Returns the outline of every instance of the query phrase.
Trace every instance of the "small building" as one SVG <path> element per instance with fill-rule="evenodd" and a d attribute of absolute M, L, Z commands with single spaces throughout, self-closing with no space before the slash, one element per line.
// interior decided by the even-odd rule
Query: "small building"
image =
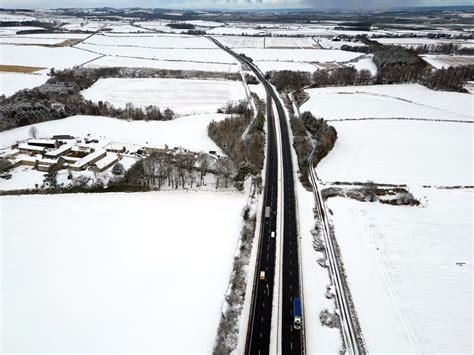
<path fill-rule="evenodd" d="M 42 139 L 31 139 L 27 141 L 28 145 L 33 146 L 41 147 L 46 148 L 54 149 L 58 148 L 59 145 L 57 141 L 56 140 Z"/>
<path fill-rule="evenodd" d="M 107 152 L 116 153 L 123 153 L 126 151 L 126 147 L 123 145 L 114 144 L 110 144 L 105 147 L 105 148 Z"/>
<path fill-rule="evenodd" d="M 1 156 L 3 157 L 1 158 L 7 159 L 11 159 L 15 158 L 19 153 L 20 155 L 20 150 L 18 149 L 12 149 Z"/>
<path fill-rule="evenodd" d="M 163 150 L 163 148 L 157 148 L 149 147 L 145 147 L 144 150 L 145 154 L 149 155 L 154 154 L 167 154 L 171 152 L 166 146 Z M 138 154 L 138 151 L 137 152 Z"/>
<path fill-rule="evenodd" d="M 73 164 L 80 160 L 82 158 L 77 157 L 67 156 L 63 156 L 62 159 L 63 159 L 65 163 L 72 164 Z"/>
<path fill-rule="evenodd" d="M 71 149 L 71 150 L 68 155 L 69 156 L 75 157 L 82 158 L 90 154 L 94 151 L 92 147 L 86 146 L 73 146 Z"/>
<path fill-rule="evenodd" d="M 14 168 L 22 165 L 29 166 L 36 166 L 39 159 L 39 158 L 25 154 L 19 154 L 15 159 L 13 163 L 13 166 Z"/>
<path fill-rule="evenodd" d="M 73 140 L 76 138 L 70 135 L 53 135 L 52 138 L 54 140 Z"/>
<path fill-rule="evenodd" d="M 91 170 L 98 172 L 102 172 L 106 170 L 119 161 L 119 157 L 117 154 L 113 153 L 107 153 L 105 157 L 95 162 L 95 164 L 91 166 Z"/>
<path fill-rule="evenodd" d="M 54 150 L 46 152 L 45 155 L 45 157 L 54 159 L 67 154 L 72 151 L 72 145 L 68 144 L 63 144 L 58 148 Z"/>
<path fill-rule="evenodd" d="M 88 166 L 93 164 L 107 155 L 106 151 L 102 149 L 98 149 L 75 162 L 74 164 L 70 165 L 70 169 L 76 171 L 78 171 L 85 170 Z"/>
<path fill-rule="evenodd" d="M 46 148 L 44 147 L 32 145 L 24 143 L 20 144 L 19 143 L 18 149 L 21 155 L 22 154 L 26 154 L 28 155 L 42 153 L 44 152 Z"/>

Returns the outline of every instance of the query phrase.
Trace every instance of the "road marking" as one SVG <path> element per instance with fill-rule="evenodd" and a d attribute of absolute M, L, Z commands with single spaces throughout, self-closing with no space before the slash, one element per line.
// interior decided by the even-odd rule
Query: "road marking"
<path fill-rule="evenodd" d="M 294 343 L 290 342 L 290 349 L 293 349 L 293 344 Z"/>
<path fill-rule="evenodd" d="M 260 331 L 260 338 L 262 338 L 262 333 Z"/>
<path fill-rule="evenodd" d="M 292 290 L 292 284 L 290 284 L 290 290 Z"/>
<path fill-rule="evenodd" d="M 265 302 L 262 302 L 262 307 L 264 307 L 265 306 Z"/>
<path fill-rule="evenodd" d="M 290 269 L 290 276 L 292 276 L 292 271 Z"/>
<path fill-rule="evenodd" d="M 292 264 L 292 260 L 290 258 L 289 262 L 291 266 Z"/>
<path fill-rule="evenodd" d="M 261 318 L 261 322 L 263 322 L 263 315 Z"/>

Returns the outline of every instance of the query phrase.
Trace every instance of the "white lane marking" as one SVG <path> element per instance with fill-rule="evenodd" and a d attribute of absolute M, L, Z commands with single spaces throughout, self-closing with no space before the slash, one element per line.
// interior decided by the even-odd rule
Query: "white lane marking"
<path fill-rule="evenodd" d="M 260 338 L 262 338 L 262 333 L 260 333 Z"/>

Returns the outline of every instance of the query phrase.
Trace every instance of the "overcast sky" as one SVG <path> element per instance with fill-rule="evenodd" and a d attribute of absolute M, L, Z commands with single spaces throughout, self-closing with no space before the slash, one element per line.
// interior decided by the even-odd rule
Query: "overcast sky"
<path fill-rule="evenodd" d="M 234 8 L 253 9 L 264 7 L 270 8 L 270 7 L 293 8 L 291 7 L 322 9 L 334 8 L 357 9 L 379 9 L 404 6 L 472 5 L 472 0 L 380 0 L 0 0 L 0 7 L 17 8 L 21 7 L 32 8 L 82 7 L 100 7 L 104 6 L 119 7 L 143 7 L 184 8 Z"/>

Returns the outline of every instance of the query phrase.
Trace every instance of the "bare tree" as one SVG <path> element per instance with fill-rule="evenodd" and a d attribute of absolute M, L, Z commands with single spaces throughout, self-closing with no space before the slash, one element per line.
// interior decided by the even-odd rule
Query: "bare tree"
<path fill-rule="evenodd" d="M 204 177 L 206 173 L 209 168 L 210 160 L 209 162 L 209 157 L 206 153 L 202 152 L 201 152 L 198 157 L 198 161 L 200 172 L 200 184 L 203 185 L 204 183 Z"/>
<path fill-rule="evenodd" d="M 31 126 L 29 130 L 29 136 L 34 139 L 36 139 L 38 136 L 38 130 L 35 126 Z"/>

